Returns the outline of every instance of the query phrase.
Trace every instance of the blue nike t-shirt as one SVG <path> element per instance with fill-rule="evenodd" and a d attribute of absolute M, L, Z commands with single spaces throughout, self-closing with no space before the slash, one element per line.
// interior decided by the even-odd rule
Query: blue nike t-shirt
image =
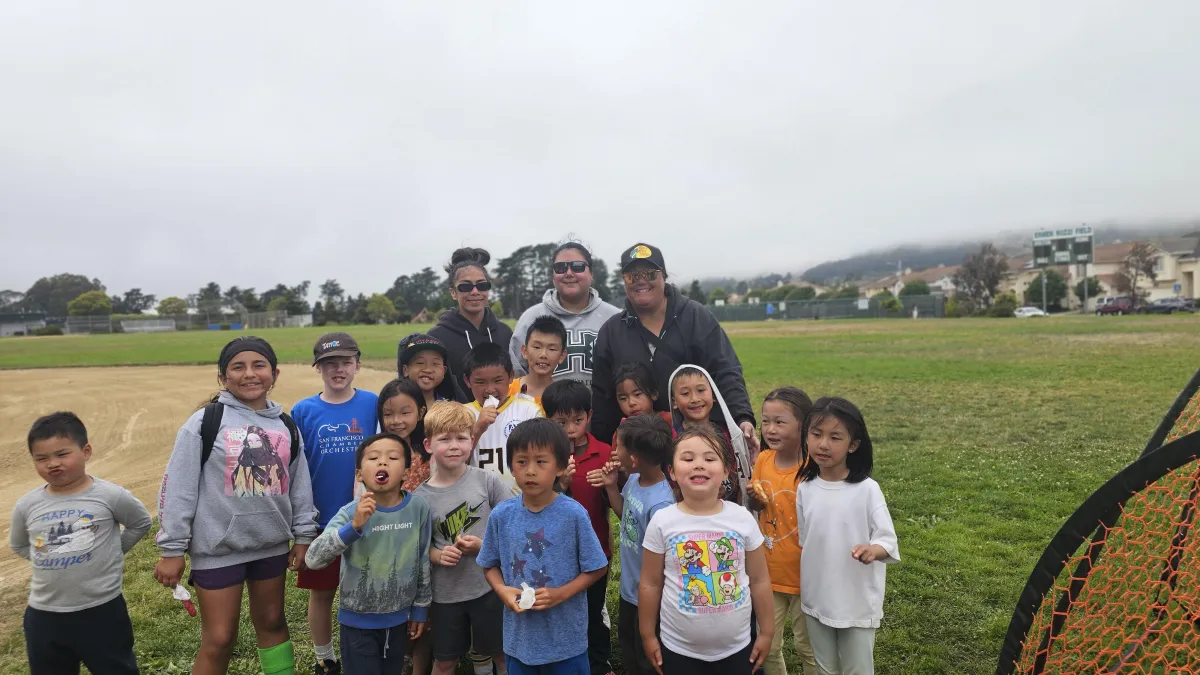
<path fill-rule="evenodd" d="M 531 588 L 562 587 L 584 573 L 603 569 L 608 563 L 585 508 L 569 497 L 560 495 L 540 512 L 531 512 L 518 497 L 496 505 L 488 519 L 477 563 L 484 568 L 499 567 L 506 585 L 520 589 L 523 581 Z M 549 610 L 529 610 L 518 614 L 505 607 L 503 623 L 503 641 L 505 653 L 530 666 L 544 665 L 572 658 L 587 651 L 587 592 L 581 592 Z"/>
<path fill-rule="evenodd" d="M 356 388 L 354 396 L 345 403 L 331 404 L 322 400 L 320 394 L 302 400 L 293 407 L 291 414 L 303 438 L 312 487 L 314 505 L 319 512 L 318 525 L 323 529 L 340 508 L 354 499 L 355 455 L 358 446 L 366 437 L 375 433 L 377 425 L 377 394 Z"/>

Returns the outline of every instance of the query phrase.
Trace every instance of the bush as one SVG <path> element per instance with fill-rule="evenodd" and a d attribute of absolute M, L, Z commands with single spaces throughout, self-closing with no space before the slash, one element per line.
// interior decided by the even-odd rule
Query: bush
<path fill-rule="evenodd" d="M 890 314 L 900 313 L 904 311 L 903 304 L 895 297 L 888 293 L 886 297 L 879 299 L 879 306 L 885 311 Z"/>
<path fill-rule="evenodd" d="M 64 334 L 61 326 L 50 325 L 32 330 L 30 335 L 39 336 L 60 336 Z"/>
<path fill-rule="evenodd" d="M 955 298 L 947 298 L 945 305 L 945 314 L 947 318 L 962 318 L 969 315 L 969 310 L 965 305 Z"/>
<path fill-rule="evenodd" d="M 999 318 L 1009 318 L 1013 317 L 1018 306 L 1018 302 L 1014 293 L 1001 293 L 996 299 L 993 304 L 990 312 L 991 316 Z"/>

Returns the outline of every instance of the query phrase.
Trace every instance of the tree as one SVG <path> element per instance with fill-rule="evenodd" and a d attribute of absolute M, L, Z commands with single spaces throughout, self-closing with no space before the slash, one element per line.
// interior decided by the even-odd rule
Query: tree
<path fill-rule="evenodd" d="M 410 275 L 402 275 L 396 278 L 392 286 L 385 294 L 394 302 L 399 298 L 403 299 L 410 311 L 418 312 L 426 308 L 436 309 L 436 303 L 441 293 L 446 290 L 442 287 L 440 276 L 430 267 L 426 267 L 416 274 Z"/>
<path fill-rule="evenodd" d="M 717 300 L 728 301 L 728 294 L 723 287 L 717 287 L 710 292 L 708 296 L 709 302 L 715 304 Z"/>
<path fill-rule="evenodd" d="M 624 276 L 619 266 L 614 266 L 613 271 L 610 275 L 609 282 L 611 303 L 619 307 L 623 306 L 626 298 L 626 289 L 624 283 Z"/>
<path fill-rule="evenodd" d="M 185 300 L 175 296 L 170 296 L 165 298 L 158 304 L 157 313 L 161 316 L 176 316 L 186 314 L 188 308 Z"/>
<path fill-rule="evenodd" d="M 267 312 L 282 312 L 287 313 L 288 303 L 288 297 L 283 295 L 272 298 L 267 305 Z"/>
<path fill-rule="evenodd" d="M 1080 280 L 1075 286 L 1074 293 L 1081 303 L 1085 302 L 1089 298 L 1094 299 L 1098 297 L 1102 291 L 1101 281 L 1096 277 L 1090 277 L 1085 280 Z M 1087 285 L 1085 290 L 1085 281 Z"/>
<path fill-rule="evenodd" d="M 397 313 L 395 317 L 395 322 L 400 323 L 407 323 L 411 321 L 413 314 L 409 311 L 408 306 L 403 297 L 401 297 L 396 299 L 393 303 Z"/>
<path fill-rule="evenodd" d="M 687 294 L 689 298 L 701 304 L 707 304 L 706 298 L 705 294 L 701 288 L 698 280 L 693 280 Z"/>
<path fill-rule="evenodd" d="M 960 296 L 976 307 L 987 307 L 996 296 L 1000 284 L 1008 270 L 1007 255 L 997 249 L 991 243 L 982 245 L 977 253 L 967 256 L 958 270 L 953 276 L 953 281 Z"/>
<path fill-rule="evenodd" d="M 16 311 L 24 298 L 24 293 L 11 290 L 0 290 L 0 311 Z"/>
<path fill-rule="evenodd" d="M 1042 293 L 1042 276 L 1045 275 L 1046 287 L 1046 305 L 1062 308 L 1062 301 L 1067 297 L 1069 292 L 1068 285 L 1064 277 L 1056 269 L 1048 269 L 1034 278 L 1025 292 L 1026 303 L 1040 308 L 1043 304 Z"/>
<path fill-rule="evenodd" d="M 334 279 L 327 279 L 319 288 L 319 292 L 320 298 L 324 300 L 325 306 L 327 312 L 331 309 L 336 312 L 341 306 L 344 296 L 344 291 L 340 284 Z"/>
<path fill-rule="evenodd" d="M 834 297 L 841 299 L 857 299 L 860 295 L 860 288 L 855 284 L 846 284 L 838 289 Z"/>
<path fill-rule="evenodd" d="M 609 284 L 609 273 L 606 263 L 602 260 L 595 258 L 591 266 L 592 274 L 592 286 L 597 292 L 601 300 L 607 302 L 611 302 L 612 293 Z"/>
<path fill-rule="evenodd" d="M 156 299 L 155 294 L 143 294 L 140 288 L 134 288 L 125 292 L 121 302 L 122 311 L 120 313 L 140 314 L 154 306 Z"/>
<path fill-rule="evenodd" d="M 1143 303 L 1148 295 L 1148 291 L 1139 287 L 1143 278 L 1153 283 L 1157 280 L 1157 273 L 1156 268 L 1159 255 L 1153 245 L 1145 242 L 1135 242 L 1124 260 L 1122 266 L 1115 279 L 1115 285 L 1118 292 L 1131 298 L 1135 309 Z"/>
<path fill-rule="evenodd" d="M 21 308 L 27 311 L 42 312 L 49 316 L 61 317 L 68 314 L 68 303 L 86 292 L 95 290 L 104 291 L 105 287 L 97 278 L 89 279 L 83 275 L 69 274 L 59 274 L 54 276 L 40 278 L 26 291 L 21 302 Z"/>
<path fill-rule="evenodd" d="M 749 291 L 749 284 L 744 280 L 738 282 L 735 288 L 735 293 L 742 296 L 746 296 Z"/>
<path fill-rule="evenodd" d="M 927 282 L 923 280 L 918 279 L 906 283 L 899 293 L 901 297 L 909 296 L 930 295 L 930 288 Z"/>
<path fill-rule="evenodd" d="M 313 305 L 312 315 L 314 325 L 321 326 L 325 326 L 327 323 L 325 308 L 319 300 Z"/>
<path fill-rule="evenodd" d="M 554 243 L 521 246 L 507 257 L 498 260 L 495 269 L 495 282 L 498 288 L 492 296 L 493 300 L 502 299 L 506 309 L 518 315 L 530 306 L 540 301 L 546 289 L 552 286 L 551 268 L 551 255 L 555 247 Z"/>
<path fill-rule="evenodd" d="M 397 311 L 392 301 L 386 295 L 379 293 L 375 293 L 367 300 L 366 307 L 366 313 L 369 319 L 373 323 L 381 323 L 393 321 L 397 313 Z"/>
<path fill-rule="evenodd" d="M 897 297 L 888 289 L 874 295 L 871 299 L 876 301 L 881 309 L 888 313 L 898 313 L 903 311 L 903 305 Z"/>
<path fill-rule="evenodd" d="M 68 315 L 73 316 L 86 316 L 107 315 L 112 313 L 112 302 L 108 295 L 102 290 L 94 290 L 83 293 L 68 303 Z"/>
<path fill-rule="evenodd" d="M 1006 318 L 1013 317 L 1018 306 L 1018 302 L 1015 293 L 1011 292 L 1007 292 L 998 295 L 990 309 L 991 316 L 1001 318 Z"/>
<path fill-rule="evenodd" d="M 810 286 L 793 286 L 791 287 L 783 287 L 789 289 L 783 299 L 787 301 L 805 301 L 812 300 L 817 296 L 814 288 Z"/>

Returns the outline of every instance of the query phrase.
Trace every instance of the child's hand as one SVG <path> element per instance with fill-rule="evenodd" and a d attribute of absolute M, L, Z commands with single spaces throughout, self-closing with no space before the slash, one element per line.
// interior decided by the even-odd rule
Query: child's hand
<path fill-rule="evenodd" d="M 158 582 L 167 587 L 173 589 L 176 585 L 180 583 L 185 567 L 185 560 L 183 556 L 176 557 L 162 557 L 155 567 L 153 575 Z"/>
<path fill-rule="evenodd" d="M 747 448 L 752 457 L 759 452 L 760 448 L 759 439 L 755 431 L 754 423 L 749 422 L 741 422 L 740 427 L 746 440 Z"/>
<path fill-rule="evenodd" d="M 438 563 L 446 567 L 452 567 L 456 566 L 462 556 L 462 551 L 458 548 L 456 544 L 441 549 L 441 556 Z"/>
<path fill-rule="evenodd" d="M 853 558 L 864 564 L 868 564 L 886 558 L 888 555 L 885 549 L 878 545 L 860 545 L 853 546 L 851 553 Z"/>
<path fill-rule="evenodd" d="M 410 621 L 408 625 L 408 631 L 410 639 L 415 641 L 419 639 L 425 631 L 426 626 L 425 622 L 416 622 Z"/>
<path fill-rule="evenodd" d="M 661 646 L 659 640 L 653 636 L 644 636 L 642 637 L 644 651 L 649 661 L 659 675 L 663 674 L 662 665 Z"/>
<path fill-rule="evenodd" d="M 615 484 L 615 475 L 610 481 L 609 475 L 604 468 L 592 470 L 586 475 L 586 479 L 589 485 L 593 487 L 602 488 L 609 484 Z"/>
<path fill-rule="evenodd" d="M 560 491 L 565 492 L 569 489 L 571 483 L 576 472 L 576 466 L 574 456 L 569 457 L 567 468 L 557 480 Z"/>
<path fill-rule="evenodd" d="M 288 569 L 292 571 L 299 571 L 306 568 L 305 561 L 305 556 L 310 544 L 294 544 L 289 555 L 289 565 Z"/>
<path fill-rule="evenodd" d="M 567 599 L 566 595 L 562 588 L 554 588 L 544 587 L 535 590 L 535 601 L 532 609 L 537 610 L 544 610 L 552 608 L 560 604 Z"/>
<path fill-rule="evenodd" d="M 360 499 L 352 520 L 352 525 L 354 529 L 361 532 L 370 516 L 374 514 L 376 510 L 376 504 L 373 492 L 367 492 Z"/>
<path fill-rule="evenodd" d="M 750 661 L 752 664 L 751 672 L 758 672 L 762 666 L 769 653 L 773 639 L 773 635 L 765 635 L 760 632 L 754 642 L 750 656 Z"/>
<path fill-rule="evenodd" d="M 480 433 L 487 430 L 497 419 L 499 413 L 497 407 L 488 406 L 481 409 L 480 413 L 475 425 L 476 428 L 480 429 Z"/>
<path fill-rule="evenodd" d="M 480 551 L 482 543 L 481 538 L 471 535 L 460 535 L 454 544 L 454 548 L 461 552 L 461 555 L 476 555 Z"/>
<path fill-rule="evenodd" d="M 521 608 L 518 603 L 522 594 L 521 589 L 508 586 L 504 586 L 499 594 L 506 607 L 512 611 L 518 613 L 522 613 L 527 610 Z"/>

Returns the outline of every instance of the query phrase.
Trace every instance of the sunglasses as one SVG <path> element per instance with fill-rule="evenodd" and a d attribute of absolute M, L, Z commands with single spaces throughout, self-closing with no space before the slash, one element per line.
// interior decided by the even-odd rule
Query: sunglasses
<path fill-rule="evenodd" d="M 468 281 L 464 281 L 456 285 L 456 290 L 461 293 L 469 293 L 473 288 L 478 290 L 481 292 L 488 292 L 492 287 L 492 283 L 488 281 L 481 281 L 473 283 Z"/>
<path fill-rule="evenodd" d="M 572 273 L 580 274 L 587 270 L 588 265 L 586 261 L 573 261 L 569 262 L 557 262 L 553 263 L 552 267 L 554 274 L 565 274 L 569 268 Z"/>
<path fill-rule="evenodd" d="M 658 279 L 660 270 L 654 269 L 644 269 L 631 272 L 624 273 L 623 277 L 626 283 L 635 283 L 641 281 L 654 281 Z"/>

